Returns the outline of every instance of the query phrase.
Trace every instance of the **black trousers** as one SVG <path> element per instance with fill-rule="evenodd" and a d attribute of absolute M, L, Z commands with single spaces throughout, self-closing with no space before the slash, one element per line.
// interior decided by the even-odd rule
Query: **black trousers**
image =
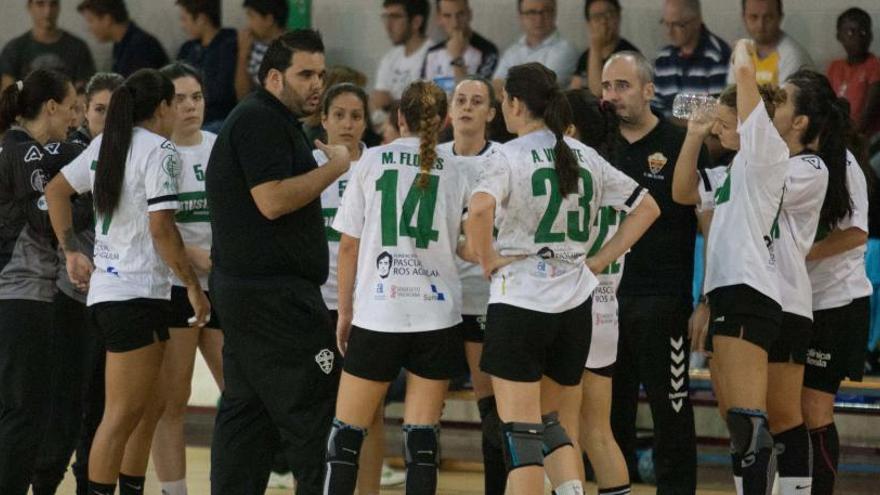
<path fill-rule="evenodd" d="M 277 277 L 259 280 L 228 277 L 215 270 L 211 280 L 211 292 L 224 327 L 223 363 L 225 386 L 216 419 L 211 452 L 211 482 L 213 495 L 261 495 L 265 491 L 276 447 L 281 442 L 288 463 L 297 481 L 297 495 L 321 494 L 326 440 L 334 414 L 341 365 L 329 316 L 318 286 L 295 277 Z"/>
<path fill-rule="evenodd" d="M 103 413 L 103 372 L 104 352 L 99 331 L 88 323 L 86 306 L 59 291 L 53 304 L 54 324 L 48 340 L 51 368 L 49 418 L 47 429 L 40 450 L 32 482 L 34 495 L 47 495 L 55 493 L 63 478 L 73 453 L 77 450 L 77 460 L 74 469 L 77 480 L 77 494 L 87 493 L 87 474 L 88 454 L 94 435 Z"/>
<path fill-rule="evenodd" d="M 638 402 L 639 385 L 644 384 L 649 401 L 654 425 L 654 460 L 658 495 L 693 495 L 696 490 L 696 441 L 693 410 L 689 397 L 689 343 L 687 333 L 687 322 L 692 310 L 689 297 L 653 296 L 619 296 L 619 337 L 618 358 L 613 379 L 611 424 L 616 439 L 627 461 L 631 478 L 637 478 L 636 437 L 636 417 Z"/>
<path fill-rule="evenodd" d="M 28 492 L 41 442 L 49 416 L 48 412 L 50 381 L 50 370 L 48 338 L 53 320 L 52 303 L 22 300 L 0 300 L 0 492 L 4 495 L 24 495 Z"/>

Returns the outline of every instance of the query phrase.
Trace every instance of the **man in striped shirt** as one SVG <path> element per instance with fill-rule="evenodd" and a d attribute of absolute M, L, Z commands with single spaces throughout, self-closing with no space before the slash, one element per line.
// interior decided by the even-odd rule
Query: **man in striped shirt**
<path fill-rule="evenodd" d="M 665 28 L 671 44 L 661 49 L 655 62 L 655 80 L 656 94 L 651 106 L 669 119 L 672 115 L 672 107 L 675 96 L 680 93 L 718 95 L 725 89 L 731 49 L 728 44 L 708 30 L 702 20 L 700 0 L 665 0 L 661 23 Z"/>

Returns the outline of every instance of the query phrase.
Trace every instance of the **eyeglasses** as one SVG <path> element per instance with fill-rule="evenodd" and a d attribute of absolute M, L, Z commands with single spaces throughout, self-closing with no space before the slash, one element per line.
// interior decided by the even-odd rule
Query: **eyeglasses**
<path fill-rule="evenodd" d="M 403 19 L 407 18 L 406 14 L 400 13 L 382 13 L 381 18 L 383 22 L 394 21 Z"/>
<path fill-rule="evenodd" d="M 695 17 L 690 19 L 681 21 L 669 22 L 663 19 L 659 20 L 659 24 L 667 29 L 684 30 L 698 18 Z"/>
<path fill-rule="evenodd" d="M 610 10 L 603 12 L 598 12 L 591 14 L 587 13 L 587 20 L 592 21 L 609 21 L 614 19 L 618 17 L 619 13 L 615 10 Z"/>
<path fill-rule="evenodd" d="M 551 16 L 555 14 L 555 9 L 535 9 L 531 10 L 520 11 L 520 16 L 531 17 L 547 17 Z"/>

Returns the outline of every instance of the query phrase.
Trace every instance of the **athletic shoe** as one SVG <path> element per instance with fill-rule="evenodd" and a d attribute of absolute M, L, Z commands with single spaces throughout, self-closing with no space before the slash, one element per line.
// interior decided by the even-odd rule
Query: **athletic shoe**
<path fill-rule="evenodd" d="M 275 472 L 271 472 L 270 477 L 268 481 L 267 488 L 282 489 L 295 489 L 295 481 L 292 473 L 280 474 Z"/>
<path fill-rule="evenodd" d="M 396 486 L 403 484 L 406 478 L 405 472 L 395 470 L 389 467 L 388 464 L 383 462 L 380 482 L 380 486 L 384 488 Z"/>

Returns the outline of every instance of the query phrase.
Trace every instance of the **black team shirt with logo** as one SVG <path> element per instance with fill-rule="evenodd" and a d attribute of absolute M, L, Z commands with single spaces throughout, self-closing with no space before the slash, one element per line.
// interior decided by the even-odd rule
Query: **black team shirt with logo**
<path fill-rule="evenodd" d="M 615 151 L 612 163 L 650 192 L 660 208 L 661 215 L 626 256 L 626 264 L 618 294 L 622 296 L 663 295 L 690 297 L 692 290 L 696 224 L 695 207 L 675 203 L 672 198 L 672 183 L 675 165 L 686 134 L 685 130 L 658 116 L 659 122 L 646 136 L 631 144 L 623 140 Z M 708 152 L 704 146 L 701 151 L 698 163 L 700 169 L 712 166 Z"/>

